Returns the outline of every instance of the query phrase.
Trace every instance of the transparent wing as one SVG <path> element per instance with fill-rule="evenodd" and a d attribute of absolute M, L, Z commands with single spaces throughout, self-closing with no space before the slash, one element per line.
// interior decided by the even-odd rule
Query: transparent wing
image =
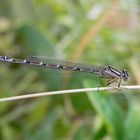
<path fill-rule="evenodd" d="M 42 57 L 38 56 L 33 56 L 29 58 L 28 59 L 28 60 L 33 61 L 35 61 L 39 63 L 44 62 L 42 63 L 48 64 L 61 65 L 67 67 L 73 68 L 76 67 L 86 70 L 88 72 L 89 70 L 89 72 L 93 69 L 95 70 L 97 74 L 101 75 L 101 71 L 107 66 L 96 66 L 85 64 L 79 63 L 75 63 L 63 60 L 55 59 L 50 57 L 46 57 L 40 56 Z"/>
<path fill-rule="evenodd" d="M 49 63 L 52 64 L 60 64 L 68 66 L 79 66 L 84 67 L 91 68 L 95 67 L 93 68 L 97 67 L 95 68 L 100 68 L 102 67 L 87 65 L 89 64 L 75 63 L 72 62 L 59 59 L 51 58 L 53 57 L 39 56 L 32 56 L 28 58 L 28 60 L 32 60 L 40 62 L 43 62 L 49 64 Z"/>

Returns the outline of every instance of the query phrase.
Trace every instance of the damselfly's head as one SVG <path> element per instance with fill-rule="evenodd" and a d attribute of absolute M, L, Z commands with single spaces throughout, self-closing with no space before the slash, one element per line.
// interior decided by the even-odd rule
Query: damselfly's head
<path fill-rule="evenodd" d="M 124 81 L 127 81 L 129 76 L 127 71 L 126 70 L 122 70 L 121 74 Z"/>

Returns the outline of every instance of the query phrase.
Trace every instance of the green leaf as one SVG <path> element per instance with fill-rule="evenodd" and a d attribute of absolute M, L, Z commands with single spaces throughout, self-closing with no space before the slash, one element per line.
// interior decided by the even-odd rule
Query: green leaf
<path fill-rule="evenodd" d="M 47 37 L 43 36 L 43 34 L 42 34 L 34 28 L 28 25 L 25 25 L 21 27 L 17 30 L 17 34 L 16 39 L 19 45 L 23 45 L 21 46 L 26 47 L 27 50 L 30 54 L 35 55 L 42 54 L 40 55 L 44 54 L 45 56 L 49 55 L 53 56 L 54 54 L 54 49 L 49 40 Z"/>
<path fill-rule="evenodd" d="M 3 123 L 2 125 L 1 123 L 1 127 L 2 139 L 5 140 L 10 140 L 15 138 L 15 135 L 14 135 L 12 127 L 8 124 L 7 123 Z"/>
<path fill-rule="evenodd" d="M 140 104 L 136 103 L 133 102 L 130 107 L 128 113 L 127 118 L 125 122 L 125 139 L 128 140 L 140 140 L 139 129 L 140 131 L 140 110 L 139 105 Z"/>
<path fill-rule="evenodd" d="M 92 105 L 96 111 L 102 119 L 103 122 L 105 123 L 107 131 L 108 131 L 109 135 L 111 135 L 112 139 L 117 140 L 123 140 L 123 133 L 124 135 L 123 129 L 124 115 L 120 107 L 111 95 L 107 94 L 105 93 L 107 92 L 88 92 L 87 95 Z M 84 85 L 86 86 L 84 87 L 90 87 L 92 86 L 91 83 L 86 82 Z"/>
<path fill-rule="evenodd" d="M 53 111 L 48 115 L 47 119 L 44 120 L 41 127 L 37 129 L 37 131 L 32 135 L 28 136 L 28 140 L 52 140 L 54 137 L 54 133 L 55 123 L 58 118 L 58 111 L 54 109 L 55 110 L 51 110 Z"/>

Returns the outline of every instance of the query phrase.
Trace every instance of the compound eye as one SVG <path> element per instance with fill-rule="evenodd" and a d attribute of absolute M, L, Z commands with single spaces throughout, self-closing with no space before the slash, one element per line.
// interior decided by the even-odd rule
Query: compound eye
<path fill-rule="evenodd" d="M 126 81 L 127 80 L 129 76 L 128 77 L 128 72 L 126 70 L 122 70 L 123 75 L 123 79 Z"/>

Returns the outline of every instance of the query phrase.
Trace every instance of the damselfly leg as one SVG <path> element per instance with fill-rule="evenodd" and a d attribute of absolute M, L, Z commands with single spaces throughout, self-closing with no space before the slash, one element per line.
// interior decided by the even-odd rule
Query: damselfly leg
<path fill-rule="evenodd" d="M 118 80 L 118 78 L 113 78 L 113 79 L 110 79 L 107 81 L 107 86 L 111 85 L 112 83 L 117 83 Z M 120 84 L 121 84 L 121 80 L 119 81 L 119 83 L 118 83 L 118 87 L 120 87 Z M 120 78 L 121 79 L 121 78 Z"/>

